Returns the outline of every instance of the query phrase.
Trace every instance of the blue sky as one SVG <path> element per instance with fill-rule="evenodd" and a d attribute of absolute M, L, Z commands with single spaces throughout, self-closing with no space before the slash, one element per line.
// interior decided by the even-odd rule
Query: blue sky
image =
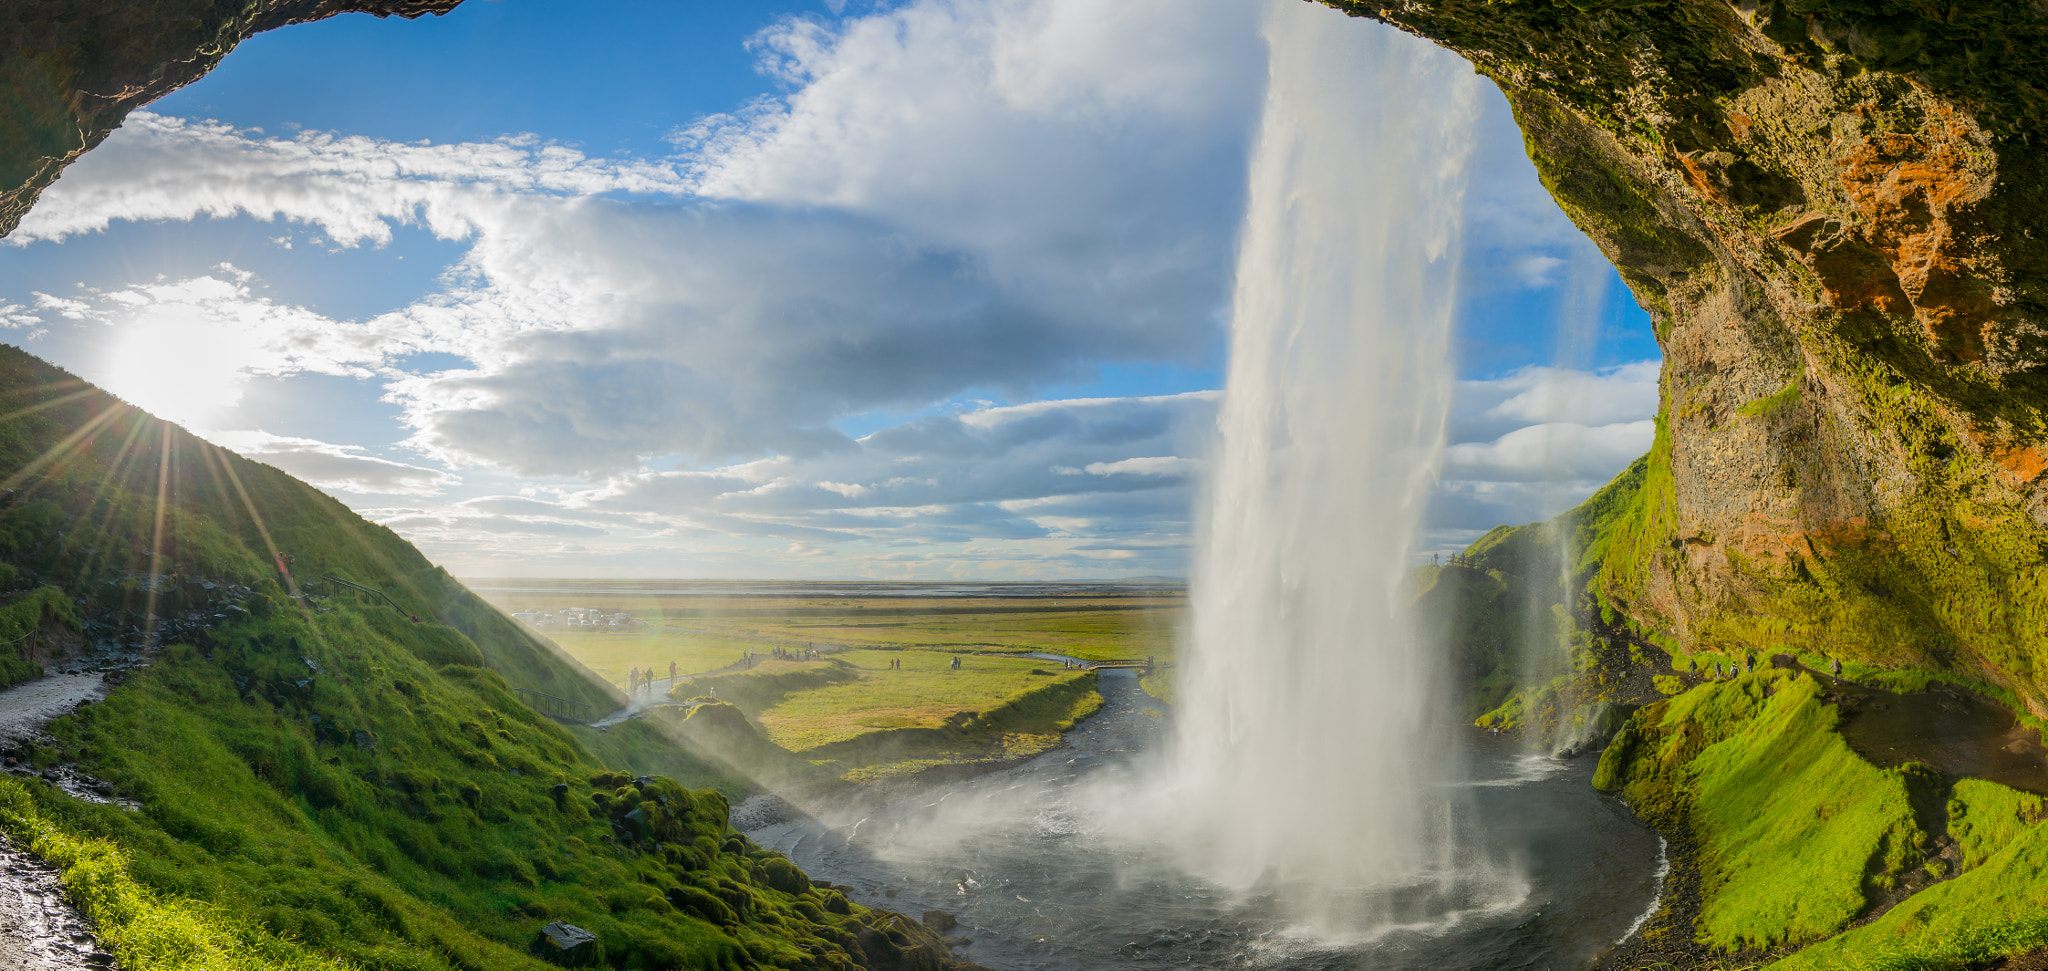
<path fill-rule="evenodd" d="M 353 15 L 256 36 L 204 80 L 157 103 L 66 173 L 0 252 L 0 335 L 218 441 L 314 482 L 466 576 L 1046 578 L 1185 573 L 1190 515 L 1221 382 L 1231 267 L 1267 53 L 1246 0 L 916 0 L 894 4 L 750 4 L 470 0 L 445 17 L 409 22 Z M 1658 355 L 1644 315 L 1536 183 L 1504 104 L 1490 89 L 1467 198 L 1456 403 L 1429 546 L 1446 550 L 1500 521 L 1524 521 L 1569 505 L 1648 447 Z M 1331 13 L 1333 29 L 1381 29 Z"/>

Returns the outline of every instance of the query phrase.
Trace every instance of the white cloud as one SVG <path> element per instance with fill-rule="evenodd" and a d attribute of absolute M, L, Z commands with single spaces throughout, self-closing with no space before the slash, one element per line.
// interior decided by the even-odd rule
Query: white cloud
<path fill-rule="evenodd" d="M 525 134 L 487 143 L 404 143 L 310 131 L 289 139 L 265 137 L 227 125 L 134 112 L 114 136 L 69 168 L 7 239 L 16 246 L 105 230 L 111 223 L 244 216 L 318 226 L 333 244 L 388 243 L 394 224 L 423 227 L 446 239 L 464 238 L 477 228 L 479 209 L 508 194 L 586 195 L 611 191 L 676 193 L 685 185 L 674 164 L 590 159 L 575 150 Z"/>
<path fill-rule="evenodd" d="M 218 392 L 178 418 L 224 426 L 240 374 L 382 373 L 424 452 L 457 467 L 483 463 L 527 474 L 611 475 L 667 454 L 707 463 L 765 454 L 808 455 L 852 446 L 831 424 L 871 410 L 914 411 L 974 387 L 1027 398 L 1036 387 L 1089 381 L 1100 364 L 1123 361 L 1211 364 L 1263 61 L 1251 4 L 1230 0 L 1139 0 L 1135 2 L 926 0 L 838 23 L 790 20 L 756 38 L 756 47 L 796 89 L 784 99 L 697 126 L 681 156 L 655 161 L 595 159 L 527 135 L 471 144 L 396 143 L 316 132 L 285 138 L 143 113 L 69 171 L 11 240 L 20 246 L 104 229 L 115 222 L 243 216 L 312 226 L 332 245 L 384 244 L 403 225 L 469 244 L 441 291 L 371 320 L 337 320 L 271 301 L 230 274 L 52 297 L 51 310 L 77 318 L 122 319 L 189 346 L 192 335 L 158 323 L 169 303 L 241 350 L 201 362 Z M 179 406 L 132 369 L 99 375 L 167 413 Z M 425 352 L 453 354 L 471 366 L 394 374 L 395 359 Z"/>
<path fill-rule="evenodd" d="M 1577 504 L 1649 450 L 1654 438 L 1660 362 L 1641 361 L 1590 371 L 1548 367 L 1526 367 L 1494 379 L 1458 383 L 1450 425 L 1453 444 L 1446 449 L 1441 480 L 1431 506 L 1427 544 L 1440 551 L 1460 548 L 1492 526 L 1545 520 Z"/>
<path fill-rule="evenodd" d="M 205 429 L 261 425 L 240 402 L 249 377 L 347 376 L 374 382 L 401 412 L 417 465 L 316 439 L 250 435 L 237 447 L 331 489 L 419 498 L 373 514 L 442 555 L 469 557 L 688 556 L 705 568 L 800 552 L 820 570 L 910 569 L 936 551 L 967 569 L 1072 570 L 1092 561 L 1130 559 L 1141 572 L 1179 572 L 1188 513 L 1217 393 L 987 405 L 902 423 L 854 440 L 834 426 L 868 412 L 918 413 L 971 394 L 1020 401 L 1119 361 L 1213 366 L 1243 198 L 1245 155 L 1267 72 L 1254 3 L 1237 0 L 916 0 L 843 21 L 788 20 L 755 38 L 755 52 L 789 92 L 676 132 L 674 158 L 597 159 L 529 135 L 471 144 L 397 143 L 315 132 L 289 138 L 143 113 L 65 173 L 10 241 L 35 246 L 128 222 L 228 218 L 294 224 L 256 234 L 310 262 L 329 249 L 386 245 L 405 226 L 461 243 L 463 254 L 432 291 L 390 312 L 353 319 L 275 295 L 240 268 L 98 289 L 7 294 L 0 324 L 108 328 L 109 358 L 79 369 L 134 401 Z M 1556 467 L 1586 472 L 1613 458 L 1656 376 L 1535 369 L 1462 387 L 1449 490 L 1491 495 L 1518 488 L 1536 451 L 1565 456 Z M 1576 236 L 1532 179 L 1483 179 L 1470 198 L 1467 237 L 1510 240 L 1467 264 L 1516 287 L 1549 287 L 1570 276 Z M 1503 141 L 1474 163 L 1501 173 L 1529 163 Z M 538 482 L 534 495 L 447 498 L 454 490 L 516 492 Z M 1515 429 L 1545 426 L 1541 444 Z"/>
<path fill-rule="evenodd" d="M 1639 361 L 1590 372 L 1548 367 L 1526 367 L 1496 381 L 1469 383 L 1497 392 L 1508 392 L 1508 396 L 1484 412 L 1486 417 L 1533 422 L 1569 422 L 1592 424 L 1653 415 L 1657 407 L 1661 361 Z"/>
<path fill-rule="evenodd" d="M 1084 471 L 1090 475 L 1107 476 L 1126 474 L 1147 476 L 1180 477 L 1193 472 L 1196 464 L 1190 460 L 1174 456 L 1127 458 L 1113 462 L 1097 462 L 1087 465 Z"/>
<path fill-rule="evenodd" d="M 411 465 L 370 455 L 360 446 L 333 444 L 312 439 L 280 436 L 252 430 L 211 433 L 210 440 L 250 458 L 276 467 L 322 489 L 377 495 L 436 496 L 460 481 L 458 477 L 441 470 Z"/>
<path fill-rule="evenodd" d="M 1445 479 L 1519 483 L 1576 483 L 1610 478 L 1648 450 L 1654 437 L 1654 420 L 1641 420 L 1593 427 L 1569 422 L 1552 422 L 1520 428 L 1488 443 L 1463 443 L 1449 446 L 1444 457 Z"/>

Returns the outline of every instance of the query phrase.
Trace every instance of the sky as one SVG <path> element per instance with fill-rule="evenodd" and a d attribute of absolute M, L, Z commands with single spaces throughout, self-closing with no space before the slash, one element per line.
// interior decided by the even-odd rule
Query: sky
<path fill-rule="evenodd" d="M 1232 270 L 1268 59 L 1256 0 L 929 0 L 730 4 L 660 0 L 470 0 L 446 16 L 411 22 L 351 14 L 252 37 L 206 78 L 155 103 L 69 169 L 0 248 L 0 336 L 200 435 L 308 480 L 464 577 L 1055 579 L 1183 575 L 1222 388 Z M 1650 447 L 1659 366 L 1647 316 L 1539 185 L 1503 99 L 1489 87 L 1466 200 L 1449 445 L 1422 552 L 1453 550 L 1496 524 L 1526 522 L 1570 507 Z M 1332 29 L 1385 29 L 1330 12 Z"/>

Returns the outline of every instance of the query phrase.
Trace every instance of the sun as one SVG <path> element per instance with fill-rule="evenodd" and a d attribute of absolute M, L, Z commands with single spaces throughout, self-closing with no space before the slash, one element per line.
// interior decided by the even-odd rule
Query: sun
<path fill-rule="evenodd" d="M 102 387 L 139 408 L 195 431 L 211 430 L 240 402 L 246 378 L 243 350 L 219 328 L 174 315 L 117 324 L 120 334 L 109 344 L 106 358 L 97 378 Z"/>

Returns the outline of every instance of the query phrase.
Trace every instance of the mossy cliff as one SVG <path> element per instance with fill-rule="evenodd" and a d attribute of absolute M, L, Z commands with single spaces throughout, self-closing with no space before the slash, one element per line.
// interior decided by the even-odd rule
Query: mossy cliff
<path fill-rule="evenodd" d="M 26 740 L 0 739 L 0 759 L 20 776 L 0 775 L 0 832 L 64 868 L 67 890 L 126 968 L 542 968 L 541 929 L 559 920 L 596 933 L 571 961 L 623 968 L 959 969 L 941 936 L 906 917 L 861 907 L 730 829 L 728 796 L 641 774 L 654 769 L 714 784 L 723 776 L 650 732 L 623 731 L 601 759 L 572 732 L 528 706 L 516 689 L 533 689 L 604 712 L 623 700 L 599 679 L 479 600 L 394 534 L 285 474 L 205 443 L 13 348 L 0 348 L 0 638 L 1 674 L 39 677 L 42 664 L 115 672 L 109 692 Z M 33 770 L 62 768 L 63 790 Z"/>
<path fill-rule="evenodd" d="M 354 12 L 411 18 L 448 12 L 462 0 L 48 0 L 11 0 L 0 13 L 0 147 L 0 236 L 12 231 L 40 193 L 77 156 L 99 144 L 129 112 L 205 75 L 239 42 L 262 30 Z"/>
<path fill-rule="evenodd" d="M 1653 320 L 1665 355 L 1660 430 L 1637 519 L 1613 545 L 1600 576 L 1604 596 L 1632 618 L 1688 647 L 1758 649 L 1799 642 L 1885 665 L 1954 667 L 2006 686 L 2037 714 L 2048 713 L 2048 439 L 2048 229 L 2039 228 L 2048 198 L 2048 9 L 2010 0 L 1737 0 L 1331 0 L 1338 8 L 1383 20 L 1460 52 L 1508 94 L 1541 177 L 1569 215 L 1611 258 Z"/>

